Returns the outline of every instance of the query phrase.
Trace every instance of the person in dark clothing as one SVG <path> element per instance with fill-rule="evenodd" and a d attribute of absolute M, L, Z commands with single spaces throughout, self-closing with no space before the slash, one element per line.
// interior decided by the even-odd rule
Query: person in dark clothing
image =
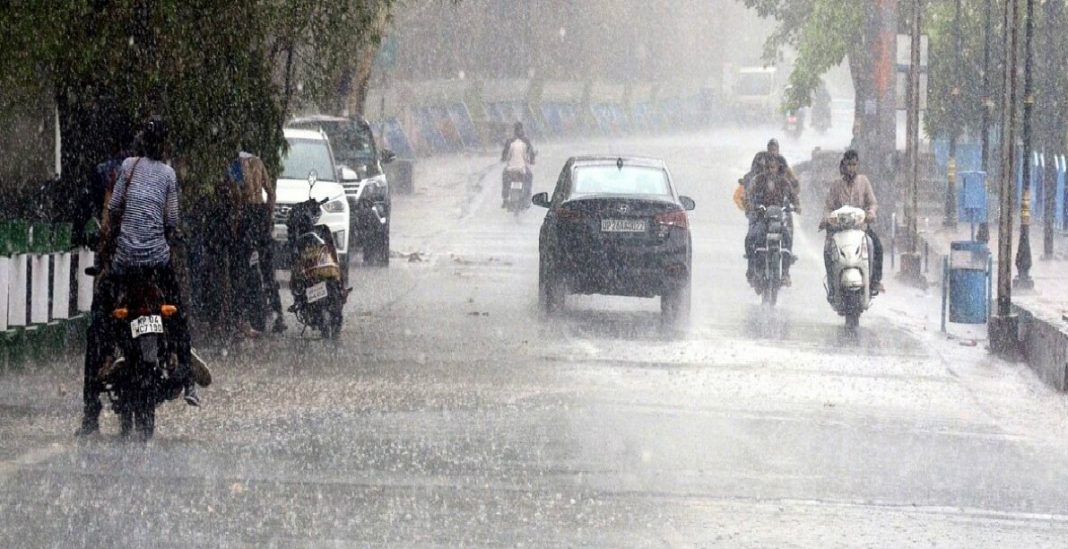
<path fill-rule="evenodd" d="M 105 326 L 89 336 L 95 338 L 92 346 L 87 349 L 86 361 L 95 360 L 103 367 L 112 363 L 109 358 L 113 345 L 110 331 L 114 327 L 108 314 L 115 306 L 122 283 L 132 277 L 142 280 L 147 278 L 157 284 L 169 303 L 177 305 L 177 313 L 169 324 L 172 328 L 170 336 L 176 345 L 178 364 L 175 376 L 185 384 L 185 400 L 190 405 L 199 406 L 200 402 L 191 365 L 191 349 L 186 309 L 183 302 L 172 262 L 171 242 L 176 238 L 178 219 L 178 199 L 177 182 L 174 170 L 162 161 L 168 133 L 166 123 L 160 117 L 151 117 L 145 125 L 140 138 L 144 156 L 128 158 L 123 162 L 105 210 L 107 214 L 103 225 L 103 252 L 100 263 L 103 273 L 93 297 L 96 319 Z M 79 435 L 89 434 L 97 430 L 100 407 L 98 396 L 95 405 L 87 403 Z M 98 370 L 92 381 L 98 384 L 100 375 Z M 90 387 L 83 392 L 88 395 Z"/>
<path fill-rule="evenodd" d="M 757 267 L 754 263 L 757 245 L 766 238 L 767 222 L 759 208 L 775 206 L 783 207 L 790 205 L 794 211 L 800 211 L 799 200 L 795 186 L 788 180 L 785 169 L 785 163 L 779 155 L 773 155 L 769 153 L 766 157 L 765 170 L 754 179 L 748 190 L 746 202 L 749 206 L 749 230 L 745 241 L 746 253 L 748 260 L 747 278 L 751 279 Z M 784 249 L 792 250 L 792 225 L 787 218 L 783 226 L 782 243 Z M 782 285 L 787 287 L 791 284 L 789 274 L 792 257 L 783 262 Z"/>

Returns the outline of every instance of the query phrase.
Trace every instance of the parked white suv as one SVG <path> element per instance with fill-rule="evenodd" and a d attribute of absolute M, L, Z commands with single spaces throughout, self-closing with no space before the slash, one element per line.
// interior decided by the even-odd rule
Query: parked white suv
<path fill-rule="evenodd" d="M 337 247 L 344 274 L 347 280 L 348 252 L 348 242 L 351 224 L 350 209 L 342 182 L 359 178 L 352 170 L 342 170 L 337 167 L 328 138 L 320 131 L 285 128 L 283 133 L 289 147 L 282 158 L 282 170 L 276 184 L 277 199 L 274 214 L 273 240 L 281 253 L 276 253 L 274 258 L 283 259 L 289 256 L 284 251 L 287 241 L 286 222 L 291 207 L 312 197 L 319 199 L 331 199 L 322 206 L 323 214 L 319 221 L 330 229 Z M 315 186 L 310 185 L 308 178 L 314 174 Z"/>

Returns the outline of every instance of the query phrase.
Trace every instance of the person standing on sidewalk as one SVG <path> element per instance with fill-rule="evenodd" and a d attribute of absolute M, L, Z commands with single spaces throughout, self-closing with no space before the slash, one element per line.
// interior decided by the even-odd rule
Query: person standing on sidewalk
<path fill-rule="evenodd" d="M 230 259 L 231 277 L 238 331 L 244 335 L 251 337 L 266 328 L 266 312 L 262 305 L 269 304 L 276 315 L 274 328 L 278 331 L 285 329 L 278 287 L 274 279 L 271 232 L 273 227 L 272 214 L 276 198 L 274 184 L 261 160 L 253 154 L 241 151 L 230 166 L 227 178 L 230 184 L 231 208 L 231 228 L 234 245 Z"/>
<path fill-rule="evenodd" d="M 828 218 L 832 212 L 844 206 L 853 206 L 864 210 L 866 214 L 865 230 L 872 243 L 872 262 L 871 293 L 875 295 L 886 290 L 881 283 L 883 271 L 883 248 L 880 240 L 871 225 L 875 222 L 878 206 L 872 185 L 866 176 L 858 173 L 859 154 L 854 150 L 847 150 L 840 162 L 840 178 L 831 184 L 825 203 L 821 228 L 826 226 Z M 831 277 L 830 231 L 825 245 L 824 258 L 828 279 Z"/>

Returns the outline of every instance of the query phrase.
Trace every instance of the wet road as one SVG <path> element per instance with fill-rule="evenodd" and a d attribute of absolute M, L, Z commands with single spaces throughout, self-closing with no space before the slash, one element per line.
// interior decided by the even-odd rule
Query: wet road
<path fill-rule="evenodd" d="M 813 230 L 815 206 L 806 204 L 795 246 L 802 257 L 776 310 L 764 309 L 745 283 L 742 250 L 745 222 L 730 200 L 733 185 L 768 133 L 719 131 L 687 136 L 544 146 L 539 161 L 535 189 L 549 191 L 568 154 L 627 151 L 665 157 L 681 193 L 695 198 L 693 323 L 684 334 L 661 333 L 657 300 L 575 297 L 561 317 L 543 322 L 536 308 L 537 232 L 543 210 L 533 209 L 517 219 L 499 209 L 498 175 L 489 156 L 428 160 L 418 167 L 417 195 L 396 197 L 393 265 L 387 269 L 355 267 L 356 300 L 351 302 L 339 351 L 291 332 L 223 356 L 210 349 L 217 379 L 200 411 L 173 402 L 161 409 L 156 440 L 146 446 L 118 441 L 115 418 L 107 416 L 103 434 L 79 443 L 70 437 L 79 417 L 77 360 L 0 378 L 0 547 L 71 546 L 426 546 L 430 545 L 621 546 L 1062 546 L 1068 538 L 1067 402 L 1038 383 L 1026 368 L 989 359 L 983 350 L 937 336 L 937 297 L 892 284 L 851 335 L 821 297 L 821 236 Z M 788 158 L 799 161 L 815 142 L 783 143 Z"/>

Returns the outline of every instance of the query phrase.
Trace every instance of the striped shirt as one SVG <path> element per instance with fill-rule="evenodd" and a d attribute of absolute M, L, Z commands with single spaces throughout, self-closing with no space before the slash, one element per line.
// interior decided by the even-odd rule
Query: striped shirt
<path fill-rule="evenodd" d="M 170 249 L 164 234 L 165 227 L 176 227 L 178 219 L 178 196 L 175 172 L 166 163 L 142 157 L 139 163 L 132 156 L 123 162 L 121 172 L 116 181 L 109 206 L 111 212 L 123 209 L 114 263 L 121 267 L 151 267 L 168 265 L 170 259 Z M 137 169 L 130 175 L 136 161 Z"/>

